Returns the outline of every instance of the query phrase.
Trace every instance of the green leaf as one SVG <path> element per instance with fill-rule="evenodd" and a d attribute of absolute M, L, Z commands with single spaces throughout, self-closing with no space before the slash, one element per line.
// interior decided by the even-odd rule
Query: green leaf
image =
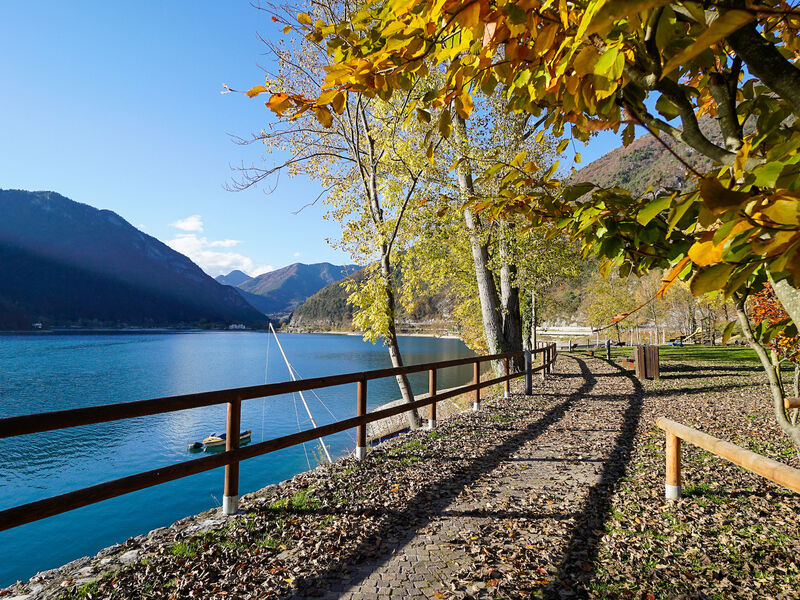
<path fill-rule="evenodd" d="M 595 184 L 588 182 L 585 182 L 576 184 L 565 187 L 561 195 L 562 199 L 566 202 L 570 203 L 574 201 L 587 193 L 596 188 Z"/>
<path fill-rule="evenodd" d="M 665 96 L 661 94 L 656 103 L 656 110 L 668 120 L 672 120 L 679 115 L 679 107 L 671 101 Z"/>
<path fill-rule="evenodd" d="M 706 267 L 702 268 L 695 274 L 690 283 L 690 288 L 693 295 L 697 296 L 718 290 L 723 288 L 734 268 L 734 265 L 719 263 Z"/>
<path fill-rule="evenodd" d="M 753 172 L 756 177 L 754 185 L 761 187 L 775 187 L 776 182 L 784 167 L 784 163 L 780 162 L 769 162 L 754 169 Z"/>
<path fill-rule="evenodd" d="M 612 46 L 603 53 L 595 64 L 594 67 L 594 74 L 603 77 L 610 79 L 617 79 L 621 73 L 617 74 L 616 64 L 619 51 L 619 46 Z"/>
<path fill-rule="evenodd" d="M 639 224 L 645 226 L 658 214 L 669 207 L 672 200 L 672 196 L 663 196 L 653 200 L 643 208 L 639 210 L 636 216 L 636 219 Z"/>
<path fill-rule="evenodd" d="M 563 153 L 567 147 L 569 142 L 569 139 L 564 139 L 559 142 L 559 143 L 555 151 L 559 154 Z"/>

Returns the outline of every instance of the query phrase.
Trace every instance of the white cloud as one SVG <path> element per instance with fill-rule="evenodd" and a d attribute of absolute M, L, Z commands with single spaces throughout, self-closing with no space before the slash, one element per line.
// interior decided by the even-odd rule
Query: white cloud
<path fill-rule="evenodd" d="M 193 215 L 183 219 L 181 219 L 171 224 L 171 226 L 184 231 L 203 233 L 204 229 L 203 218 L 199 215 Z"/>
<path fill-rule="evenodd" d="M 249 274 L 253 277 L 256 277 L 262 274 L 276 270 L 272 265 L 263 265 L 254 268 Z"/>
<path fill-rule="evenodd" d="M 292 256 L 296 258 L 301 256 L 301 252 L 295 252 Z"/>

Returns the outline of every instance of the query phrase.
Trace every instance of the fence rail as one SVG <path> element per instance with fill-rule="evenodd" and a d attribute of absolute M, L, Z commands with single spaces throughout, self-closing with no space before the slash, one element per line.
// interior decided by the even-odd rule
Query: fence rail
<path fill-rule="evenodd" d="M 239 462 L 353 428 L 357 431 L 356 457 L 363 458 L 366 453 L 366 424 L 430 405 L 429 427 L 435 426 L 436 403 L 466 393 L 473 393 L 473 410 L 479 410 L 481 388 L 503 383 L 508 394 L 510 379 L 526 376 L 526 393 L 531 393 L 531 375 L 535 372 L 548 373 L 557 355 L 555 344 L 548 344 L 530 351 L 499 354 L 321 377 L 316 378 L 129 402 L 10 417 L 0 419 L 0 438 L 17 436 L 222 404 L 227 404 L 226 450 L 222 453 L 191 460 L 117 479 L 0 511 L 0 531 L 15 527 L 129 493 L 224 466 L 225 470 L 223 509 L 224 514 L 234 514 L 238 506 Z M 252 444 L 239 448 L 239 427 L 242 400 L 356 383 L 356 416 L 304 431 Z M 367 382 L 376 379 L 425 371 L 429 373 L 428 397 L 367 413 Z M 473 379 L 471 383 L 440 393 L 436 391 L 437 371 L 445 368 L 473 364 Z M 479 377 L 480 363 L 502 360 L 505 374 L 482 382 Z M 525 369 L 510 373 L 511 358 L 525 357 Z M 533 368 L 533 357 L 536 353 L 541 355 L 541 364 Z"/>
<path fill-rule="evenodd" d="M 665 495 L 667 499 L 676 499 L 681 497 L 681 440 L 685 441 L 697 446 L 748 470 L 764 477 L 795 492 L 800 493 L 800 470 L 768 458 L 669 419 L 662 417 L 655 424 L 666 432 L 666 472 Z"/>

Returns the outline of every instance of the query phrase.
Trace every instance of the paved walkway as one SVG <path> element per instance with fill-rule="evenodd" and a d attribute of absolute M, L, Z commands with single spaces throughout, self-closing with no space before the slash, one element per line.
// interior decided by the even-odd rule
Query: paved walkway
<path fill-rule="evenodd" d="M 609 506 L 609 491 L 618 480 L 628 456 L 638 413 L 637 383 L 604 361 L 561 355 L 556 373 L 545 382 L 536 381 L 535 409 L 529 411 L 526 420 L 509 422 L 508 427 L 519 432 L 493 449 L 489 456 L 482 456 L 470 483 L 442 502 L 432 501 L 430 519 L 386 541 L 388 552 L 374 560 L 350 566 L 349 573 L 327 587 L 325 596 L 354 599 L 431 597 L 442 598 L 503 596 L 494 578 L 516 570 L 520 587 L 528 586 L 534 580 L 554 597 L 571 595 L 565 580 L 580 580 L 581 574 L 592 570 L 590 561 L 601 532 L 601 516 Z M 487 406 L 480 418 L 504 419 L 503 406 Z"/>

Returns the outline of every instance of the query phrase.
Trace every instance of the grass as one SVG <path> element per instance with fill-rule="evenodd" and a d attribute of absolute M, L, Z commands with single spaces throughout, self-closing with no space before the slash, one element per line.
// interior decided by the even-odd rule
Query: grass
<path fill-rule="evenodd" d="M 277 500 L 270 504 L 269 508 L 275 510 L 286 510 L 298 512 L 310 512 L 319 508 L 321 504 L 320 500 L 313 494 L 313 489 L 309 488 L 295 492 L 290 497 Z"/>
<path fill-rule="evenodd" d="M 659 359 L 667 361 L 682 361 L 686 362 L 699 361 L 745 363 L 760 367 L 760 363 L 753 349 L 746 346 L 716 346 L 712 347 L 700 345 L 687 344 L 682 347 L 664 346 L 659 346 Z M 633 355 L 632 347 L 611 347 L 611 359 L 620 360 L 624 358 L 632 359 Z"/>

